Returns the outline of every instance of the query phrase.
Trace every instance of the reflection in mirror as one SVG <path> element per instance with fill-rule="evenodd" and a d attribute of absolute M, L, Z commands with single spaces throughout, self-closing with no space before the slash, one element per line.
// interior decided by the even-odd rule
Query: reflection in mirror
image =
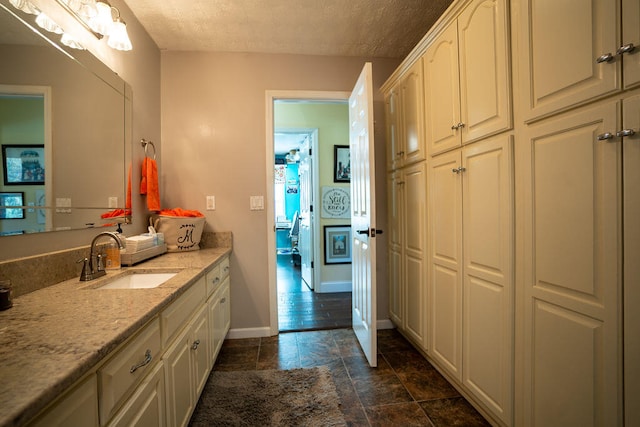
<path fill-rule="evenodd" d="M 0 69 L 0 144 L 3 151 L 1 193 L 23 193 L 24 218 L 0 218 L 0 235 L 106 226 L 129 221 L 131 211 L 127 201 L 128 172 L 131 155 L 131 91 L 124 81 L 86 51 L 65 50 L 43 36 L 49 33 L 36 29 L 33 16 L 13 9 L 8 0 L 0 0 L 0 56 L 4 65 Z M 32 175 L 37 166 L 39 175 Z"/>

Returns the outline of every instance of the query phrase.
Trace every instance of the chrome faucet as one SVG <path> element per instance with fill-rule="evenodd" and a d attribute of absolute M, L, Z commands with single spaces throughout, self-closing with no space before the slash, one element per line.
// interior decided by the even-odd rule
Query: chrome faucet
<path fill-rule="evenodd" d="M 113 232 L 105 231 L 95 236 L 91 242 L 89 258 L 85 258 L 78 261 L 79 262 L 83 262 L 83 267 L 80 278 L 80 281 L 89 281 L 99 277 L 104 276 L 106 272 L 102 263 L 102 254 L 97 252 L 96 243 L 102 236 L 107 236 L 113 238 L 116 242 L 121 250 L 124 248 L 123 242 L 118 234 Z"/>

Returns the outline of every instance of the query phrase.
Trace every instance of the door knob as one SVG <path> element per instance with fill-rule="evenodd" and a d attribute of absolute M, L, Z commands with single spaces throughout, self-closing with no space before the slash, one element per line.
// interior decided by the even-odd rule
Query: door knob
<path fill-rule="evenodd" d="M 379 229 L 371 228 L 370 229 L 360 230 L 355 231 L 359 234 L 363 234 L 367 235 L 371 237 L 375 237 L 375 235 L 379 234 L 383 234 L 383 230 Z"/>

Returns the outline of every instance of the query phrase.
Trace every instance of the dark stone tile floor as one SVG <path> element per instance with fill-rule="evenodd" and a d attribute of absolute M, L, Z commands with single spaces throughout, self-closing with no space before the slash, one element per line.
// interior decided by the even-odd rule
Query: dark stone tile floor
<path fill-rule="evenodd" d="M 462 426 L 469 427 L 489 425 L 477 411 L 450 385 L 423 356 L 416 351 L 396 330 L 378 330 L 378 368 L 370 368 L 352 329 L 343 329 L 282 333 L 275 337 L 230 340 L 225 340 L 214 370 L 249 370 L 305 368 L 324 365 L 330 368 L 341 403 L 341 409 L 349 426 Z"/>

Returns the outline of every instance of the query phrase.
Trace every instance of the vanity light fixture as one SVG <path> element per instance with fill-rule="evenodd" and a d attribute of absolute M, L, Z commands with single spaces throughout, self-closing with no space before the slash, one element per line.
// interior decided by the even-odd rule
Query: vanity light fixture
<path fill-rule="evenodd" d="M 17 9 L 29 14 L 38 15 L 40 12 L 38 8 L 30 2 L 27 0 L 10 0 L 10 3 Z"/>

